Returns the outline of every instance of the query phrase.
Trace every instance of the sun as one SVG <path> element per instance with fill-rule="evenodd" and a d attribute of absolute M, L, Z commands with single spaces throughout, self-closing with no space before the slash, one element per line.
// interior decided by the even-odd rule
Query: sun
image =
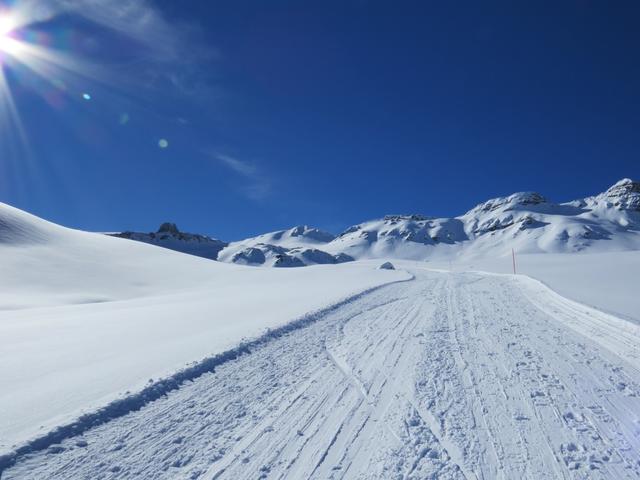
<path fill-rule="evenodd" d="M 0 51 L 11 54 L 15 53 L 16 47 L 18 43 L 11 35 L 16 28 L 16 24 L 14 20 L 11 16 L 6 15 L 2 15 L 0 18 Z"/>
<path fill-rule="evenodd" d="M 1 17 L 0 15 L 0 36 L 6 36 L 16 27 L 15 22 L 10 16 L 6 15 L 2 15 Z"/>
<path fill-rule="evenodd" d="M 60 108 L 61 103 L 52 100 L 66 96 L 75 91 L 83 91 L 75 85 L 86 85 L 87 81 L 101 78 L 92 64 L 86 62 L 62 48 L 54 48 L 52 34 L 39 31 L 32 25 L 50 21 L 55 16 L 43 17 L 42 12 L 34 8 L 41 2 L 26 0 L 16 2 L 11 9 L 1 6 L 7 2 L 0 1 L 0 167 L 6 160 L 2 150 L 27 151 L 29 146 L 27 136 L 20 117 L 20 110 L 14 96 L 37 94 L 54 107 Z M 0 180 L 3 175 L 0 169 Z"/>
<path fill-rule="evenodd" d="M 23 145 L 27 144 L 25 134 L 12 90 L 12 84 L 21 84 L 35 76 L 45 79 L 55 79 L 59 72 L 61 63 L 60 56 L 45 45 L 41 45 L 39 40 L 34 41 L 25 35 L 24 29 L 34 22 L 28 14 L 29 10 L 25 8 L 32 3 L 18 3 L 16 8 L 10 10 L 6 8 L 0 7 L 0 146 L 6 147 L 8 143 L 19 143 L 18 147 L 24 150 Z M 42 95 L 47 93 L 37 92 Z"/>

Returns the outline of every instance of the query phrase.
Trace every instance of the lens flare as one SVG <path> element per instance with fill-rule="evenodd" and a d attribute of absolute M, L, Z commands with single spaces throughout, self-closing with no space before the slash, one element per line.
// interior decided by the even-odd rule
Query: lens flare
<path fill-rule="evenodd" d="M 50 105 L 55 108 L 62 108 L 64 101 L 62 97 L 65 90 L 60 89 L 59 85 L 65 85 L 63 78 L 69 79 L 71 74 L 84 80 L 91 77 L 90 73 L 85 72 L 86 66 L 73 57 L 50 47 L 46 35 L 34 32 L 31 28 L 33 23 L 42 23 L 43 17 L 34 8 L 35 2 L 15 2 L 11 9 L 0 8 L 0 188 L 4 189 L 3 182 L 11 182 L 7 175 L 14 175 L 19 179 L 33 174 L 37 169 L 31 160 L 30 143 L 23 125 L 16 102 L 15 95 L 35 94 L 40 96 Z"/>

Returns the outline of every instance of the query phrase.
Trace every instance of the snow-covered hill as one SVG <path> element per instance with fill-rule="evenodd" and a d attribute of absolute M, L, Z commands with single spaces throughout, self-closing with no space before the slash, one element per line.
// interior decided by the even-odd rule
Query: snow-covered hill
<path fill-rule="evenodd" d="M 387 257 L 422 260 L 461 257 L 469 258 L 509 254 L 512 248 L 520 253 L 562 253 L 588 251 L 619 251 L 640 249 L 640 183 L 624 178 L 599 195 L 561 204 L 553 203 L 536 192 L 524 192 L 483 202 L 461 216 L 450 218 L 435 218 L 418 215 L 402 216 L 388 216 L 351 227 L 323 248 L 330 253 L 345 253 L 357 258 Z"/>
<path fill-rule="evenodd" d="M 290 229 L 277 231 L 264 234 L 237 242 L 231 242 L 230 247 L 242 248 L 251 247 L 260 244 L 267 244 L 286 248 L 309 247 L 327 244 L 335 239 L 335 235 L 306 225 L 301 225 Z"/>
<path fill-rule="evenodd" d="M 340 253 L 333 255 L 324 251 L 323 247 L 335 239 L 335 235 L 305 225 L 261 235 L 236 242 L 230 243 L 220 254 L 218 260 L 226 262 L 257 266 L 294 267 L 318 264 L 331 264 L 342 263 L 354 260 L 350 256 Z"/>

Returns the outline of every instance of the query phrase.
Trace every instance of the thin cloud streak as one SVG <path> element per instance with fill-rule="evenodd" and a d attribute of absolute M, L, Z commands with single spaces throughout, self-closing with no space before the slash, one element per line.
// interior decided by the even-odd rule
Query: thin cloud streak
<path fill-rule="evenodd" d="M 216 158 L 225 165 L 240 174 L 249 177 L 255 177 L 257 170 L 255 165 L 251 163 L 237 159 L 237 158 L 222 154 L 216 154 Z"/>
<path fill-rule="evenodd" d="M 33 23 L 46 22 L 62 15 L 70 15 L 83 18 L 89 22 L 103 27 L 133 42 L 141 48 L 139 61 L 134 71 L 127 71 L 126 79 L 138 76 L 150 87 L 156 86 L 162 88 L 169 86 L 174 88 L 181 94 L 206 94 L 206 87 L 211 63 L 220 57 L 219 51 L 202 40 L 202 31 L 197 25 L 180 22 L 170 22 L 158 7 L 148 0 L 22 0 L 16 5 L 17 17 Z"/>
<path fill-rule="evenodd" d="M 239 187 L 239 191 L 248 198 L 255 201 L 263 200 L 271 195 L 271 181 L 258 167 L 255 163 L 250 162 L 243 160 L 225 154 L 215 153 L 210 155 L 220 164 L 231 170 L 237 174 L 243 177 L 248 184 Z"/>
<path fill-rule="evenodd" d="M 110 29 L 139 42 L 153 47 L 156 52 L 163 52 L 168 56 L 178 55 L 177 48 L 181 41 L 175 25 L 169 24 L 159 11 L 148 0 L 119 0 L 115 2 L 111 0 L 22 0 L 17 7 L 22 15 L 34 22 L 45 22 L 57 16 L 64 14 L 76 15 L 84 18 L 91 22 Z"/>

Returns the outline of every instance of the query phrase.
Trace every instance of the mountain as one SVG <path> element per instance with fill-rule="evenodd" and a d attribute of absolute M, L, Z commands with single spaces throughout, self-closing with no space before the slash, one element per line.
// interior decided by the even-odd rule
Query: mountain
<path fill-rule="evenodd" d="M 201 257 L 216 260 L 220 251 L 229 244 L 216 239 L 204 235 L 181 232 L 174 223 L 163 223 L 160 227 L 157 232 L 146 233 L 130 232 L 111 233 L 107 235 L 116 237 L 134 240 Z"/>
<path fill-rule="evenodd" d="M 264 234 L 237 242 L 232 242 L 229 247 L 249 247 L 258 244 L 265 244 L 279 246 L 287 248 L 294 248 L 304 246 L 314 246 L 326 244 L 337 238 L 332 234 L 310 226 L 302 225 L 290 229 L 277 231 Z"/>
<path fill-rule="evenodd" d="M 464 214 L 453 218 L 437 218 L 418 215 L 394 215 L 352 226 L 324 247 L 330 253 L 342 252 L 357 258 L 389 257 L 411 259 L 494 256 L 508 254 L 512 248 L 521 253 L 564 253 L 588 251 L 640 250 L 640 183 L 624 178 L 599 195 L 565 203 L 553 203 L 537 192 L 522 192 L 489 200 L 479 204 Z"/>
<path fill-rule="evenodd" d="M 283 267 L 294 267 L 318 264 L 333 264 L 342 263 L 355 260 L 351 257 L 343 253 L 331 254 L 324 251 L 323 247 L 335 239 L 335 235 L 321 230 L 304 225 L 295 227 L 288 230 L 282 230 L 261 235 L 236 242 L 230 243 L 220 254 L 218 260 L 245 265 Z"/>
<path fill-rule="evenodd" d="M 519 253 L 559 253 L 640 250 L 640 183 L 629 179 L 623 179 L 598 195 L 563 203 L 555 203 L 536 192 L 522 192 L 485 201 L 458 217 L 442 218 L 419 215 L 390 215 L 352 226 L 338 236 L 304 225 L 265 234 L 239 241 L 228 243 L 201 235 L 182 233 L 172 224 L 164 224 L 158 232 L 146 234 L 127 232 L 114 235 L 229 263 L 255 266 L 294 267 L 319 264 L 336 264 L 364 258 L 396 258 L 417 260 L 488 257 L 510 254 L 512 248 Z"/>

